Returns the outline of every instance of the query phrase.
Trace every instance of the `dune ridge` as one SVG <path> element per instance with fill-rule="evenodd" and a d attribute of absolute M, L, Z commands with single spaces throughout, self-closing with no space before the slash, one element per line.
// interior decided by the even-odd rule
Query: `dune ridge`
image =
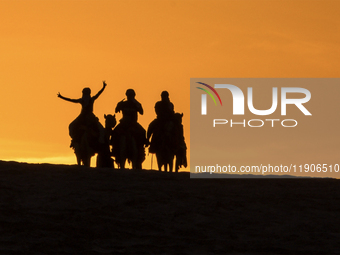
<path fill-rule="evenodd" d="M 302 179 L 190 179 L 189 172 L 172 173 L 138 170 L 99 169 L 65 165 L 41 164 L 32 164 L 0 161 L 0 218 L 1 224 L 0 253 L 31 254 L 135 254 L 257 254 L 334 254 L 340 251 L 340 220 L 338 216 L 340 209 L 340 180 L 312 178 Z"/>

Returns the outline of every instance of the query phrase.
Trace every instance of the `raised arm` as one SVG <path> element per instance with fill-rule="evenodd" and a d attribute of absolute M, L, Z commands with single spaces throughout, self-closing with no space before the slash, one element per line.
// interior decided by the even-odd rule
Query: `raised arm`
<path fill-rule="evenodd" d="M 96 100 L 101 94 L 104 90 L 107 85 L 105 81 L 103 81 L 103 86 L 101 90 L 94 96 L 93 95 L 93 100 Z"/>
<path fill-rule="evenodd" d="M 75 103 L 79 103 L 81 101 L 78 99 L 72 99 L 65 97 L 60 94 L 60 92 L 58 92 L 57 96 L 62 99 L 66 101 L 67 101 Z"/>
<path fill-rule="evenodd" d="M 122 109 L 123 111 L 122 103 L 125 101 L 125 97 L 124 99 L 120 101 L 117 105 L 115 109 L 115 113 L 119 113 Z"/>

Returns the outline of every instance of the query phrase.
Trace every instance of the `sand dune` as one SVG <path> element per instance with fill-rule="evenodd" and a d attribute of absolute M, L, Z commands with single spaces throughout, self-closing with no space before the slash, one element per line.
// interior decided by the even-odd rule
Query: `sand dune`
<path fill-rule="evenodd" d="M 0 247 L 0 254 L 146 254 L 288 254 L 331 254 L 340 252 L 340 180 L 331 179 L 190 179 L 189 173 L 161 173 L 157 171 L 142 171 L 88 168 L 73 166 L 40 164 L 30 164 L 0 161 L 0 220 L 1 224 Z"/>

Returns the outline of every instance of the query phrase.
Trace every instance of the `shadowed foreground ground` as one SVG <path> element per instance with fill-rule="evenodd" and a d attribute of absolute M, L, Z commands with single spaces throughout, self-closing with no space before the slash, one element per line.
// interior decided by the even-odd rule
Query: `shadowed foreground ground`
<path fill-rule="evenodd" d="M 31 254 L 61 254 L 65 253 L 80 254 L 172 254 L 176 253 L 203 254 L 252 254 L 257 253 L 280 254 L 295 253 L 312 254 L 332 254 L 340 251 L 340 180 L 328 179 L 189 179 L 189 173 L 170 174 L 153 171 L 144 171 L 97 169 L 69 166 L 23 164 L 0 161 L 0 230 L 0 253 Z"/>

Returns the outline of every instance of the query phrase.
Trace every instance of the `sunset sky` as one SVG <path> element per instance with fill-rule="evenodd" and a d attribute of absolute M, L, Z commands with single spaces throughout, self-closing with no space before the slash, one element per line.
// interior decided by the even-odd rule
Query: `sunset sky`
<path fill-rule="evenodd" d="M 0 71 L 1 112 L 0 117 L 0 159 L 42 163 L 76 164 L 73 150 L 69 148 L 68 124 L 80 114 L 80 105 L 70 103 L 57 98 L 57 92 L 69 98 L 80 98 L 83 87 L 91 87 L 93 95 L 101 89 L 103 79 L 108 83 L 107 88 L 95 103 L 94 112 L 104 124 L 104 114 L 113 113 L 117 103 L 124 98 L 126 89 L 133 88 L 136 92 L 136 99 L 143 105 L 144 115 L 139 117 L 139 122 L 146 128 L 155 117 L 154 106 L 163 90 L 169 91 L 171 100 L 175 106 L 175 111 L 184 113 L 183 121 L 185 138 L 190 151 L 190 78 L 267 77 L 339 77 L 340 47 L 340 1 L 301 1 L 297 0 L 287 1 L 273 0 L 269 1 L 245 0 L 234 1 L 194 0 L 155 1 L 139 0 L 90 0 L 66 1 L 0 0 L 0 7 Z M 150 168 L 151 160 L 149 156 L 143 164 L 143 168 Z M 157 165 L 154 158 L 153 169 Z"/>

